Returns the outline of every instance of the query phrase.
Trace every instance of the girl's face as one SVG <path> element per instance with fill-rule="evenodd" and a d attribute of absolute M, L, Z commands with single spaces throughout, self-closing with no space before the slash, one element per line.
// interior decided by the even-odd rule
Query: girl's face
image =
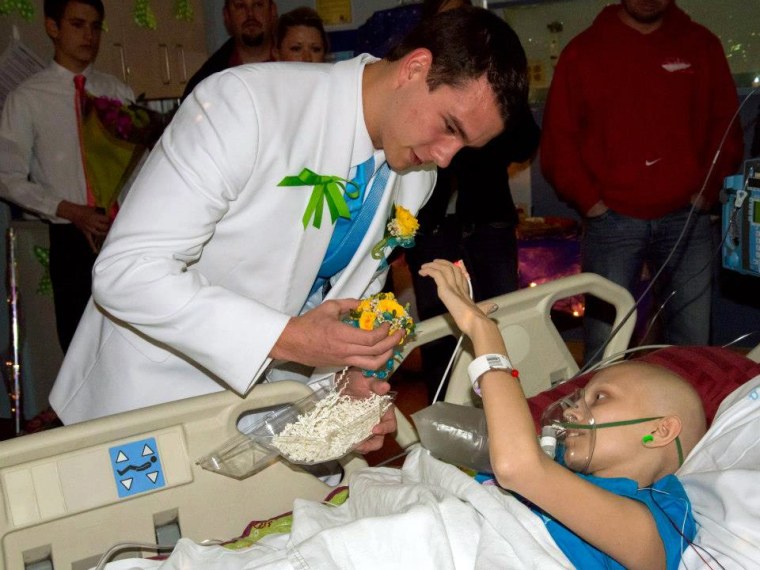
<path fill-rule="evenodd" d="M 655 415 L 652 411 L 657 408 L 652 401 L 654 392 L 651 387 L 653 374 L 650 368 L 634 362 L 613 365 L 597 373 L 584 390 L 585 402 L 597 425 L 606 423 L 644 419 Z M 619 466 L 624 465 L 642 449 L 642 437 L 655 428 L 659 418 L 650 421 L 596 430 L 596 439 L 592 457 L 587 472 L 602 476 L 618 476 Z"/>
<path fill-rule="evenodd" d="M 288 28 L 277 49 L 277 59 L 281 61 L 290 61 L 313 62 L 320 63 L 325 61 L 325 48 L 320 31 L 312 27 L 299 25 Z"/>

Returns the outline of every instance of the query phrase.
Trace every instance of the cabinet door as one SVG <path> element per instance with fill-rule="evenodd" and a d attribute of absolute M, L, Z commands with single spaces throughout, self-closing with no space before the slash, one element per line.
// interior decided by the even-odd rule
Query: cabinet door
<path fill-rule="evenodd" d="M 170 60 L 175 70 L 175 80 L 179 87 L 181 95 L 184 90 L 188 81 L 197 70 L 201 67 L 208 57 L 205 30 L 205 17 L 201 0 L 191 0 L 195 18 L 192 22 L 177 21 L 172 15 L 173 31 L 170 53 Z"/>
<path fill-rule="evenodd" d="M 207 56 L 203 8 L 200 0 L 191 0 L 195 16 L 193 22 L 178 21 L 174 15 L 174 0 L 152 0 L 150 5 L 156 18 L 157 26 L 154 30 L 142 28 L 135 23 L 133 14 L 134 2 L 121 0 L 105 0 L 106 9 L 107 31 L 103 36 L 98 64 L 100 69 L 125 80 L 139 98 L 140 94 L 150 99 L 180 97 L 189 78 L 203 63 Z"/>
<path fill-rule="evenodd" d="M 123 0 L 119 1 L 104 1 L 105 8 L 105 19 L 98 56 L 94 66 L 99 70 L 112 75 L 131 86 L 126 50 L 125 20 L 131 17 L 131 2 Z"/>

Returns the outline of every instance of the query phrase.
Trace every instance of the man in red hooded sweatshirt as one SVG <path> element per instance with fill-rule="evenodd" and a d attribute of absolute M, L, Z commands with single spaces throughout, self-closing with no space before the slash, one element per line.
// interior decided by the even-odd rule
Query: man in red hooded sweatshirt
<path fill-rule="evenodd" d="M 663 304 L 664 340 L 672 344 L 709 344 L 711 284 L 713 251 L 708 210 L 715 202 L 724 177 L 736 171 L 743 155 L 742 131 L 737 121 L 730 123 L 739 105 L 735 87 L 719 38 L 692 20 L 670 0 L 621 0 L 620 4 L 605 7 L 589 28 L 573 39 L 563 51 L 555 71 L 544 114 L 541 156 L 543 173 L 560 197 L 571 203 L 584 218 L 582 270 L 597 273 L 635 292 L 645 261 L 653 274 L 666 264 L 654 290 L 658 308 Z M 611 330 L 598 303 L 592 299 L 587 304 L 585 324 L 586 360 L 595 359 Z M 682 240 L 676 245 L 688 221 Z"/>

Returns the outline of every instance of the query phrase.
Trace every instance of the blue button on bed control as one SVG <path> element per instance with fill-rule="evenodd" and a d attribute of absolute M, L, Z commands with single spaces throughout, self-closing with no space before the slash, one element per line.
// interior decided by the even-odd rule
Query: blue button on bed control
<path fill-rule="evenodd" d="M 115 446 L 109 449 L 110 458 L 119 497 L 124 498 L 165 486 L 163 472 L 156 442 L 154 438 L 149 438 Z"/>

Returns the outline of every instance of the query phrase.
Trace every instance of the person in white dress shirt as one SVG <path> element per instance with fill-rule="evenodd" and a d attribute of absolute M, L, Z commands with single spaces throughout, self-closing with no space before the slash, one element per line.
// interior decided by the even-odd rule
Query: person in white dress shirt
<path fill-rule="evenodd" d="M 84 75 L 86 90 L 96 96 L 106 96 L 123 101 L 135 100 L 132 90 L 114 77 L 94 70 L 92 64 L 98 54 L 104 10 L 101 0 L 44 0 L 45 28 L 54 45 L 54 56 L 48 67 L 27 79 L 8 95 L 0 118 L 0 196 L 18 205 L 28 212 L 49 222 L 50 244 L 50 274 L 53 288 L 58 335 L 62 349 L 66 352 L 91 292 L 91 271 L 96 255 L 96 244 L 102 242 L 111 224 L 109 216 L 87 205 L 87 188 L 78 135 L 74 76 Z"/>
<path fill-rule="evenodd" d="M 246 394 L 257 381 L 275 379 L 272 368 L 283 361 L 316 368 L 312 380 L 323 371 L 349 366 L 373 371 L 386 364 L 401 334 L 388 335 L 387 325 L 369 332 L 342 322 L 363 296 L 381 290 L 388 266 L 371 254 L 383 237 L 395 204 L 417 213 L 435 185 L 435 165 L 445 166 L 462 146 L 481 146 L 502 131 L 513 110 L 524 104 L 527 97 L 526 59 L 516 34 L 502 19 L 485 9 L 470 8 L 443 13 L 416 30 L 382 61 L 366 54 L 335 64 L 280 62 L 242 65 L 217 73 L 203 81 L 183 103 L 132 186 L 94 267 L 93 294 L 51 393 L 51 404 L 65 424 L 227 389 Z M 361 231 L 337 267 L 321 271 L 338 222 L 330 205 L 325 181 L 352 179 L 354 168 L 371 158 L 375 159 L 373 173 L 354 221 L 358 227 L 364 211 L 372 212 Z M 353 373 L 350 381 L 360 389 L 386 392 L 390 384 Z M 391 412 L 364 450 L 377 449 L 396 425 Z M 329 199 L 343 199 L 343 191 L 337 186 Z M 388 177 L 375 193 L 375 180 Z"/>

